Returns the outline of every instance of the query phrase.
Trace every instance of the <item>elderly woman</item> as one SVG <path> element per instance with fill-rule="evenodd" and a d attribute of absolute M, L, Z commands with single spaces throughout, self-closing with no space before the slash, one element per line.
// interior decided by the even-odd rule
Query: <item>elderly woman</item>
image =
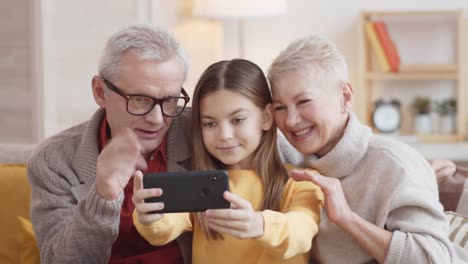
<path fill-rule="evenodd" d="M 320 226 L 320 230 L 314 241 L 312 256 L 322 263 L 427 263 L 452 263 L 455 254 L 451 243 L 448 238 L 448 224 L 438 199 L 437 183 L 432 169 L 422 156 L 406 145 L 372 133 L 370 128 L 362 124 L 350 109 L 354 90 L 348 82 L 348 75 L 346 62 L 334 44 L 320 37 L 313 36 L 294 41 L 275 59 L 270 68 L 268 77 L 271 84 L 275 120 L 278 126 L 291 144 L 304 155 L 306 166 L 318 170 L 324 176 L 296 170 L 289 175 L 295 179 L 311 181 L 320 186 L 325 195 L 325 209 Z"/>

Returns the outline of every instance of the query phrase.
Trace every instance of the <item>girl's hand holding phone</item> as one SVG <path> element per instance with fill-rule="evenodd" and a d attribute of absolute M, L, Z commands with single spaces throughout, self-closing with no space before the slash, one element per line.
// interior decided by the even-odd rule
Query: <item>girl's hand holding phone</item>
<path fill-rule="evenodd" d="M 224 198 L 231 203 L 231 209 L 210 209 L 205 212 L 205 216 L 208 222 L 210 228 L 221 233 L 227 234 L 240 239 L 258 238 L 264 234 L 264 220 L 262 215 L 258 212 L 254 211 L 251 204 L 246 200 L 239 196 L 228 191 L 223 194 Z"/>
<path fill-rule="evenodd" d="M 157 197 L 162 195 L 162 189 L 158 188 L 148 189 L 143 189 L 143 173 L 139 170 L 134 173 L 134 179 L 133 194 L 132 201 L 135 207 L 138 219 L 144 225 L 149 225 L 156 221 L 160 220 L 164 214 L 154 213 L 164 208 L 164 203 L 145 203 L 144 199 L 152 197 Z"/>

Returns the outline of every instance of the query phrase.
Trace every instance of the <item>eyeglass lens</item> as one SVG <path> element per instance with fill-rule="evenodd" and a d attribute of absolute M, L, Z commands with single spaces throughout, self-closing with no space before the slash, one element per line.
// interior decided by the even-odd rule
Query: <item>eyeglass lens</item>
<path fill-rule="evenodd" d="M 185 104 L 185 99 L 176 97 L 174 98 L 167 98 L 159 100 L 156 100 L 152 98 L 143 96 L 130 96 L 128 99 L 128 111 L 133 114 L 142 115 L 140 114 L 145 114 L 151 110 L 155 104 L 160 103 L 161 107 L 163 113 L 168 116 L 175 116 L 182 112 Z"/>

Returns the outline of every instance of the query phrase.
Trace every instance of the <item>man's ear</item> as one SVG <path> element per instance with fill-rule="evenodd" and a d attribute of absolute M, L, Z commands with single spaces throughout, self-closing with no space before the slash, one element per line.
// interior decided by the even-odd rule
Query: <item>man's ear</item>
<path fill-rule="evenodd" d="M 105 108 L 107 102 L 105 94 L 106 92 L 106 87 L 104 82 L 102 78 L 96 75 L 92 79 L 92 88 L 93 94 L 95 101 L 100 107 Z"/>
<path fill-rule="evenodd" d="M 273 118 L 272 104 L 268 104 L 265 108 L 263 112 L 263 119 L 262 128 L 264 131 L 268 131 L 272 127 L 274 119 Z"/>
<path fill-rule="evenodd" d="M 347 83 L 346 84 L 342 86 L 340 93 L 342 94 L 342 106 L 344 111 L 347 112 L 348 112 L 351 107 L 352 103 L 353 91 L 351 84 Z"/>

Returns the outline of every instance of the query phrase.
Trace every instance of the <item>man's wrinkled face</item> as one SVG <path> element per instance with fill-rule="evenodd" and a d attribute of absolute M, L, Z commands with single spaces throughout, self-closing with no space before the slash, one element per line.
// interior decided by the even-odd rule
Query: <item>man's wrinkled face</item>
<path fill-rule="evenodd" d="M 162 98 L 170 96 L 180 96 L 185 74 L 183 61 L 180 57 L 176 56 L 165 62 L 159 62 L 138 59 L 136 55 L 131 52 L 127 52 L 123 57 L 121 70 L 116 80 L 112 80 L 113 84 L 128 94 L 136 94 L 145 95 L 156 98 Z M 126 107 L 126 99 L 114 92 L 107 91 L 105 95 L 105 104 L 100 106 L 106 108 L 108 122 L 111 130 L 111 134 L 114 135 L 125 128 L 129 128 L 136 134 L 145 153 L 149 153 L 159 146 L 166 134 L 173 118 L 162 115 L 161 106 L 157 104 L 147 115 L 137 116 L 128 113 Z"/>

